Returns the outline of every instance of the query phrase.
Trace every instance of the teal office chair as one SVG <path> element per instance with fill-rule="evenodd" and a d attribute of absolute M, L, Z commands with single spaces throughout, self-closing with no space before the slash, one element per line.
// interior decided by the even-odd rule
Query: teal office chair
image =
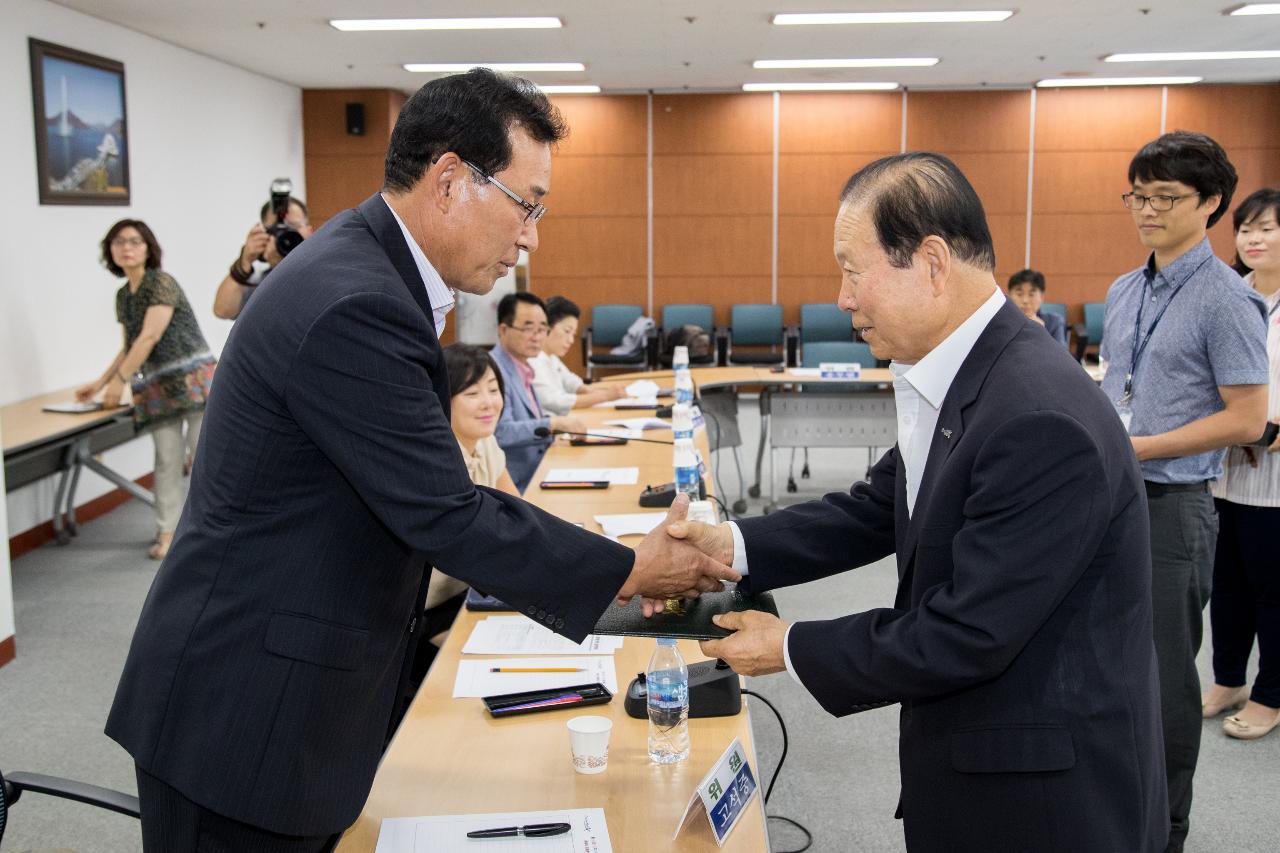
<path fill-rule="evenodd" d="M 1099 347 L 1103 337 L 1104 327 L 1105 302 L 1094 302 L 1084 304 L 1084 314 L 1085 322 L 1074 326 L 1076 337 L 1075 358 L 1084 363 L 1088 349 Z"/>
<path fill-rule="evenodd" d="M 857 342 L 818 341 L 805 344 L 801 350 L 802 366 L 808 368 L 817 368 L 823 363 L 857 363 L 866 368 L 876 367 L 876 360 L 868 344 Z"/>
<path fill-rule="evenodd" d="M 1055 303 L 1043 302 L 1040 311 L 1047 314 L 1055 314 L 1060 317 L 1068 328 L 1070 324 L 1067 323 L 1067 306 L 1063 303 Z"/>
<path fill-rule="evenodd" d="M 832 303 L 811 303 L 800 305 L 800 325 L 788 335 L 787 364 L 794 365 L 799 364 L 798 349 L 808 343 L 833 341 L 840 342 L 853 342 L 851 316 Z"/>
<path fill-rule="evenodd" d="M 587 326 L 582 336 L 583 360 L 588 380 L 593 378 L 595 367 L 642 370 L 649 369 L 652 363 L 651 358 L 656 347 L 656 337 L 651 336 L 639 354 L 614 355 L 608 352 L 595 352 L 596 347 L 614 347 L 619 345 L 630 326 L 643 315 L 643 309 L 638 305 L 612 304 L 594 305 L 591 310 L 591 325 Z"/>
<path fill-rule="evenodd" d="M 690 357 L 690 364 L 711 365 L 715 363 L 717 350 L 714 341 L 716 337 L 713 308 L 710 304 L 670 304 L 663 307 L 661 316 L 660 339 L 665 344 L 667 334 L 685 325 L 696 325 L 712 336 L 713 344 L 710 352 L 703 356 Z M 664 345 L 660 347 L 659 364 L 664 367 L 671 367 L 671 356 Z"/>
<path fill-rule="evenodd" d="M 783 307 L 777 304 L 734 304 L 731 310 L 731 323 L 728 335 L 727 363 L 765 366 L 783 364 L 786 356 L 784 347 Z M 758 347 L 768 347 L 768 350 L 738 350 L 739 346 Z"/>

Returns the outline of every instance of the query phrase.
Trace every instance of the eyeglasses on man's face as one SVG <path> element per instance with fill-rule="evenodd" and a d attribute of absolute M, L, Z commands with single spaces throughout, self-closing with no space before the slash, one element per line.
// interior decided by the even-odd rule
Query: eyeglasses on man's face
<path fill-rule="evenodd" d="M 550 328 L 547 324 L 531 323 L 527 323 L 519 326 L 509 326 L 509 328 L 522 335 L 529 337 L 533 337 L 544 336 L 550 332 Z"/>
<path fill-rule="evenodd" d="M 526 211 L 524 222 L 529 223 L 537 223 L 546 214 L 546 208 L 540 203 L 531 203 L 510 189 L 493 176 L 489 174 L 473 163 L 463 160 L 466 165 L 480 176 L 496 187 Z"/>
<path fill-rule="evenodd" d="M 1133 192 L 1129 192 L 1120 196 L 1126 208 L 1132 211 L 1141 211 L 1149 202 L 1153 211 L 1158 212 L 1165 212 L 1171 210 L 1178 201 L 1199 195 L 1199 193 L 1192 193 L 1178 196 L 1170 195 L 1157 195 L 1147 196 Z"/>

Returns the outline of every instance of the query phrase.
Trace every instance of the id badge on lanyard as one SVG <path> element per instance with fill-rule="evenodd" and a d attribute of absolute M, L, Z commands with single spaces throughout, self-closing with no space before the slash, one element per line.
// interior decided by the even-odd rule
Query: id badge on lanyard
<path fill-rule="evenodd" d="M 1133 417 L 1133 412 L 1131 404 L 1132 395 L 1127 393 L 1113 403 L 1126 433 L 1131 433 L 1131 424 Z"/>

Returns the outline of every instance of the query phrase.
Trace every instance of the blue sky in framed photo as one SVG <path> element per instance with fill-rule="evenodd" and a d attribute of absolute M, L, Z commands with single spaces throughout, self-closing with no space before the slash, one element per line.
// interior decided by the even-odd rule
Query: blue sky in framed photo
<path fill-rule="evenodd" d="M 60 115 L 63 109 L 61 80 L 65 77 L 68 110 L 86 124 L 98 128 L 107 129 L 112 123 L 121 120 L 123 110 L 119 75 L 112 72 L 79 64 L 47 55 L 43 60 L 45 115 L 50 120 Z"/>

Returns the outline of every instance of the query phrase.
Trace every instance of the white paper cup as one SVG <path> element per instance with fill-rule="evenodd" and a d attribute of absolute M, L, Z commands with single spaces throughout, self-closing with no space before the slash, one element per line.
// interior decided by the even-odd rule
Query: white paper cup
<path fill-rule="evenodd" d="M 608 759 L 608 745 L 613 721 L 605 716 L 589 715 L 572 718 L 566 723 L 569 731 L 572 760 L 575 771 L 584 774 L 597 774 L 605 771 Z"/>

